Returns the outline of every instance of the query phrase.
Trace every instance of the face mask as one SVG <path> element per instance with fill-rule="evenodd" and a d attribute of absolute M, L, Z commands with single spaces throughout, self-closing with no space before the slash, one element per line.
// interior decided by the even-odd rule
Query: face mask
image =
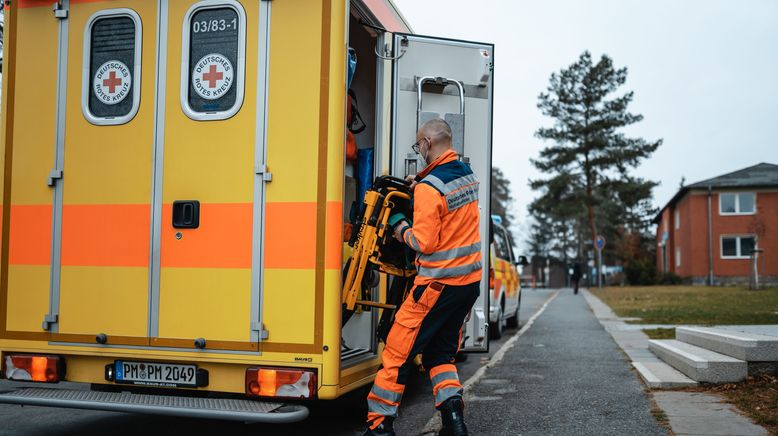
<path fill-rule="evenodd" d="M 423 154 L 423 148 L 422 150 L 421 146 L 419 151 L 418 156 L 422 158 L 422 162 L 423 161 L 425 166 L 430 164 L 428 163 L 430 163 L 428 159 L 429 155 L 429 150 L 431 146 L 431 145 L 429 140 L 425 141 L 427 145 L 427 152 Z"/>

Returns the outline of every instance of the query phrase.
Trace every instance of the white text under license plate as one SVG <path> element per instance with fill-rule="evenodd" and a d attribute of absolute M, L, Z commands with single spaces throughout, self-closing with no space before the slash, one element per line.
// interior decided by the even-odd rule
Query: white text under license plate
<path fill-rule="evenodd" d="M 129 383 L 141 385 L 178 387 L 179 386 L 187 386 L 196 387 L 197 365 L 187 365 L 147 362 L 123 361 L 115 361 L 115 380 L 119 383 Z"/>

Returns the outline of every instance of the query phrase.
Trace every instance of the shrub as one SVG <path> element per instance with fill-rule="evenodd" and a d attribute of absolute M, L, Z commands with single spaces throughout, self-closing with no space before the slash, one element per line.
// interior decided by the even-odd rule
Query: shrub
<path fill-rule="evenodd" d="M 657 278 L 656 268 L 653 261 L 646 259 L 637 259 L 639 260 L 634 260 L 626 264 L 624 271 L 628 284 L 633 285 L 639 285 L 643 286 L 656 284 Z"/>
<path fill-rule="evenodd" d="M 677 285 L 682 284 L 682 279 L 676 274 L 672 272 L 665 272 L 661 277 L 659 282 L 663 285 Z"/>

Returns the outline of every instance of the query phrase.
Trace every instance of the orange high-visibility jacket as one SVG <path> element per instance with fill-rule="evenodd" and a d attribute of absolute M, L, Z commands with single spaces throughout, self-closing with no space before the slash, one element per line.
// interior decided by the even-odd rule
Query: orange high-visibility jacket
<path fill-rule="evenodd" d="M 401 231 L 404 242 L 418 253 L 416 261 L 418 272 L 414 284 L 424 285 L 434 281 L 451 285 L 462 285 L 480 281 L 482 265 L 479 225 L 478 190 L 479 182 L 469 167 L 458 159 L 457 154 L 452 150 L 448 150 L 429 165 L 417 177 L 418 183 L 414 190 L 414 200 L 413 225 L 404 227 Z"/>

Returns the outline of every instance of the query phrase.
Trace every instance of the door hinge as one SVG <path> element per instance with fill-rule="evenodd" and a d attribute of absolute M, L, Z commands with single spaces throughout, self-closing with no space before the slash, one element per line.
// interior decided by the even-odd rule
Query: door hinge
<path fill-rule="evenodd" d="M 54 16 L 59 19 L 67 19 L 68 17 L 68 9 L 63 5 L 61 1 L 57 1 L 59 2 L 53 4 L 53 8 Z"/>
<path fill-rule="evenodd" d="M 260 323 L 256 322 L 252 322 L 254 323 L 251 323 L 251 330 L 259 332 L 259 333 L 260 340 L 267 340 L 269 336 L 269 334 L 268 330 L 264 329 L 264 325 Z"/>
<path fill-rule="evenodd" d="M 52 325 L 58 322 L 58 315 L 56 314 L 48 314 L 44 316 L 44 321 L 43 319 L 42 326 L 43 330 L 48 331 L 49 331 Z"/>
<path fill-rule="evenodd" d="M 47 180 L 47 185 L 51 187 L 55 186 L 57 180 L 59 180 L 63 178 L 63 170 L 51 170 L 51 171 Z"/>
<path fill-rule="evenodd" d="M 266 165 L 262 164 L 258 164 L 255 169 L 255 173 L 258 175 L 262 175 L 262 177 L 263 181 L 267 182 L 271 182 L 272 180 L 272 173 L 268 171 Z"/>

